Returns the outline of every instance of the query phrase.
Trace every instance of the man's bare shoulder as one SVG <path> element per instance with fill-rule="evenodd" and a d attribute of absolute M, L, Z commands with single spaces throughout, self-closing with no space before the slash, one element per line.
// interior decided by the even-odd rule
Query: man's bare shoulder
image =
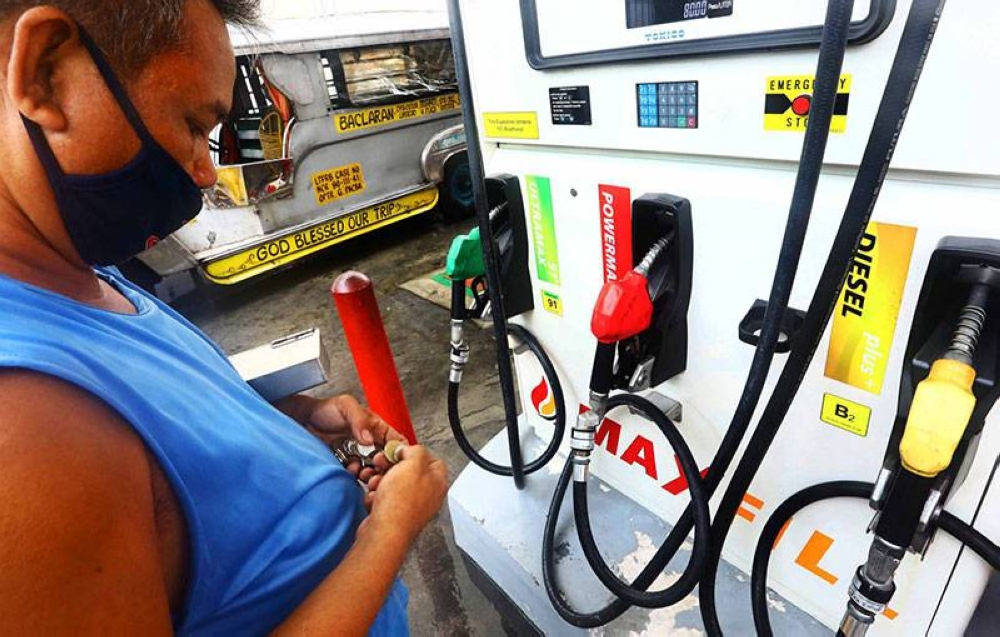
<path fill-rule="evenodd" d="M 21 369 L 0 369 L 0 455 L 5 455 L 11 451 L 8 447 L 16 443 L 20 453 L 39 453 L 51 459 L 73 451 L 72 456 L 81 460 L 98 452 L 117 451 L 124 455 L 118 457 L 119 463 L 129 456 L 143 458 L 143 447 L 140 439 L 116 412 L 94 396 L 70 383 L 51 376 Z"/>
<path fill-rule="evenodd" d="M 159 634 L 169 627 L 169 615 L 156 548 L 156 533 L 149 463 L 142 442 L 113 410 L 86 392 L 59 379 L 21 370 L 4 370 L 0 372 L 0 505 L 5 513 L 0 517 L 0 564 L 0 615 L 13 619 L 19 634 Z M 107 614 L 94 615 L 93 608 L 103 607 Z M 133 631 L 140 624 L 149 631 Z"/>

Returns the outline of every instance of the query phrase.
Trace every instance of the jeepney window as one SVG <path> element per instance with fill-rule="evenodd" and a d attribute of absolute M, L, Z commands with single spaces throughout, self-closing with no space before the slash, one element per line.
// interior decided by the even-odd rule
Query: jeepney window
<path fill-rule="evenodd" d="M 234 95 L 233 117 L 238 119 L 251 118 L 260 119 L 263 113 L 273 105 L 268 94 L 264 79 L 261 74 L 254 59 L 250 56 L 239 56 L 237 60 L 237 76 Z"/>
<path fill-rule="evenodd" d="M 389 103 L 458 90 L 450 40 L 433 40 L 397 45 L 362 48 L 340 51 L 339 60 L 344 78 L 343 86 L 352 105 L 359 106 Z M 327 52 L 323 54 L 326 66 L 330 66 L 330 59 L 334 54 Z"/>

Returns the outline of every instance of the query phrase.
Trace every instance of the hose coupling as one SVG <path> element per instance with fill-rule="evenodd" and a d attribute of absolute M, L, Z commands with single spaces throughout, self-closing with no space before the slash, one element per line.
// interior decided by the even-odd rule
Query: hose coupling
<path fill-rule="evenodd" d="M 461 333 L 458 333 L 459 339 L 451 341 L 451 366 L 449 380 L 452 383 L 461 383 L 463 375 L 464 369 L 469 361 L 470 355 L 470 347 L 461 338 Z M 453 325 L 453 336 L 455 335 Z"/>
<path fill-rule="evenodd" d="M 906 552 L 905 548 L 896 546 L 876 536 L 871 545 L 867 562 L 858 568 L 849 587 L 849 600 L 846 612 L 841 624 L 840 633 L 850 637 L 859 637 L 865 634 L 877 616 L 883 612 L 895 593 L 894 575 Z"/>
<path fill-rule="evenodd" d="M 608 410 L 609 394 L 592 391 L 590 393 L 589 400 L 590 406 L 592 411 L 597 418 L 598 422 L 605 416 Z"/>
<path fill-rule="evenodd" d="M 596 431 L 601 418 L 592 410 L 579 415 L 571 434 L 572 461 L 574 465 L 574 482 L 586 482 L 589 477 L 589 467 L 592 454 L 595 448 L 595 441 Z"/>
<path fill-rule="evenodd" d="M 461 320 L 451 319 L 451 342 L 454 348 L 457 344 L 461 344 L 464 340 L 464 322 Z"/>

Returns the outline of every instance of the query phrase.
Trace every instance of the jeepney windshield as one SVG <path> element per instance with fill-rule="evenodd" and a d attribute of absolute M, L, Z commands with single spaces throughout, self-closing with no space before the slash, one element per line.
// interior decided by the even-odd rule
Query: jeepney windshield
<path fill-rule="evenodd" d="M 334 54 L 324 53 L 324 67 L 331 69 L 328 79 L 331 101 L 335 103 L 344 101 L 344 93 L 352 106 L 364 106 L 424 97 L 457 90 L 457 84 L 450 40 L 431 40 L 404 44 L 341 50 L 336 57 L 343 75 L 339 89 L 334 65 L 329 63 Z"/>

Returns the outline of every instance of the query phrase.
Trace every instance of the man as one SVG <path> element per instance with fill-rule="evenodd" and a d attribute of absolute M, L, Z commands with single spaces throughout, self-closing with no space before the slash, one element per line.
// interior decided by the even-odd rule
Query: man
<path fill-rule="evenodd" d="M 413 540 L 441 506 L 447 483 L 444 466 L 420 447 L 405 447 L 402 461 L 390 470 L 383 455 L 375 468 L 349 473 L 336 462 L 327 445 L 352 437 L 378 446 L 399 435 L 350 397 L 323 402 L 299 396 L 273 408 L 242 383 L 217 348 L 187 322 L 107 268 L 175 230 L 200 209 L 199 190 L 216 181 L 207 136 L 230 108 L 235 65 L 225 23 L 251 24 L 258 0 L 0 0 L 0 346 L 0 633 L 15 635 L 255 635 L 405 634 L 405 591 L 395 577 Z M 369 494 L 362 498 L 355 476 L 368 482 Z"/>

